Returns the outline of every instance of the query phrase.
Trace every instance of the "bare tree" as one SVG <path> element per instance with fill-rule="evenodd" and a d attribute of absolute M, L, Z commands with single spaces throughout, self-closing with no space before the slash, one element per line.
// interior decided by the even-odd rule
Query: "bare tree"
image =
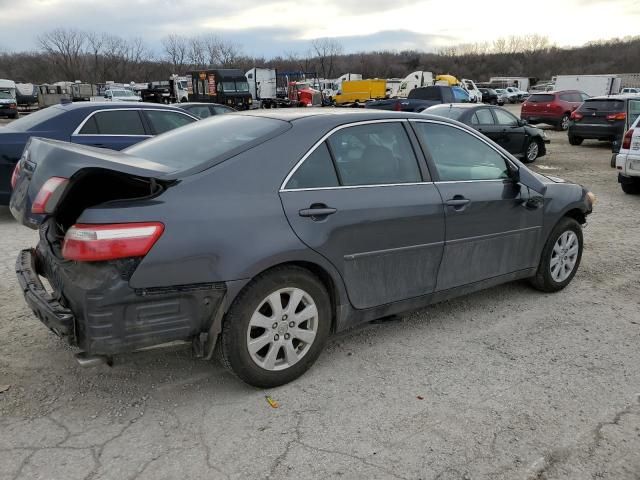
<path fill-rule="evenodd" d="M 219 39 L 218 45 L 218 49 L 219 53 L 218 62 L 221 66 L 226 67 L 230 67 L 234 66 L 242 55 L 242 47 L 234 42 Z"/>
<path fill-rule="evenodd" d="M 188 40 L 189 44 L 188 57 L 189 62 L 193 67 L 199 69 L 207 67 L 208 48 L 207 43 L 207 38 L 201 37 L 193 37 Z"/>
<path fill-rule="evenodd" d="M 163 44 L 164 51 L 173 67 L 174 71 L 182 71 L 184 68 L 188 57 L 189 45 L 188 39 L 182 36 L 174 34 L 170 34 L 162 39 L 161 43 Z"/>
<path fill-rule="evenodd" d="M 53 61 L 59 66 L 68 81 L 74 81 L 80 77 L 84 60 L 84 48 L 87 42 L 87 36 L 85 32 L 73 29 L 58 28 L 45 33 L 38 37 L 38 42 L 41 48 L 52 57 Z"/>
<path fill-rule="evenodd" d="M 342 45 L 336 40 L 328 38 L 314 39 L 311 44 L 317 60 L 322 78 L 333 78 L 335 61 L 337 57 L 343 53 Z"/>

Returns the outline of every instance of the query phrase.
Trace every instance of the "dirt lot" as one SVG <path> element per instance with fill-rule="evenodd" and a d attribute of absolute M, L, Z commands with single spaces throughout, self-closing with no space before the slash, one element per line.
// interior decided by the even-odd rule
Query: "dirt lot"
<path fill-rule="evenodd" d="M 116 367 L 78 368 L 72 357 L 73 351 L 47 331 L 24 305 L 13 271 L 17 250 L 35 243 L 35 233 L 15 224 L 7 209 L 0 209 L 0 352 L 0 470 L 0 479 L 156 479 L 196 478 L 219 479 L 276 478 L 527 479 L 640 479 L 640 337 L 639 288 L 640 198 L 623 195 L 609 166 L 610 146 L 593 142 L 571 148 L 564 134 L 551 131 L 550 155 L 535 162 L 534 169 L 588 185 L 600 198 L 585 233 L 586 248 L 581 269 L 572 284 L 561 293 L 545 295 L 530 289 L 526 283 L 514 283 L 408 314 L 397 321 L 374 324 L 334 337 L 314 368 L 295 383 L 267 392 L 281 404 L 276 410 L 265 401 L 265 393 L 240 383 L 216 364 L 194 359 L 185 348 L 139 353 L 118 358 Z"/>

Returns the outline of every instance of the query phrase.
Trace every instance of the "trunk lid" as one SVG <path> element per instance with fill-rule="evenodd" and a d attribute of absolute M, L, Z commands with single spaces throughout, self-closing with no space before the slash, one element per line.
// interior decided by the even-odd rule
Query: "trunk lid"
<path fill-rule="evenodd" d="M 73 222 L 85 208 L 109 201 L 145 197 L 158 194 L 175 181 L 174 168 L 123 153 L 100 148 L 88 147 L 50 139 L 32 138 L 27 144 L 18 164 L 19 171 L 10 202 L 10 210 L 17 221 L 36 230 L 48 215 L 55 215 L 65 210 L 61 218 L 62 223 Z M 54 208 L 45 214 L 32 214 L 32 206 L 46 182 L 54 177 L 69 179 L 56 193 Z"/>
<path fill-rule="evenodd" d="M 620 100 L 606 99 L 586 100 L 583 105 L 578 109 L 578 113 L 582 116 L 574 119 L 576 123 L 595 125 L 607 125 L 624 123 L 626 118 L 624 101 Z"/>

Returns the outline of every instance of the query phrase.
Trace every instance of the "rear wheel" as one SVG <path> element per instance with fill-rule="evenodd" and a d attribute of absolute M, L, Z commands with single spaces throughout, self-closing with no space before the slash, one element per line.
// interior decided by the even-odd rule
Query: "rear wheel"
<path fill-rule="evenodd" d="M 570 118 L 569 114 L 565 113 L 559 122 L 557 126 L 558 130 L 564 131 L 568 130 Z"/>
<path fill-rule="evenodd" d="M 570 134 L 569 133 L 568 138 L 570 145 L 578 146 L 582 144 L 584 140 L 582 137 L 576 136 Z"/>
<path fill-rule="evenodd" d="M 246 383 L 263 388 L 275 387 L 292 381 L 304 373 L 315 361 L 323 349 L 330 331 L 331 311 L 329 296 L 322 283 L 305 269 L 291 266 L 273 269 L 255 278 L 236 298 L 225 318 L 220 345 L 223 364 Z"/>
<path fill-rule="evenodd" d="M 548 238 L 543 250 L 536 275 L 531 279 L 531 283 L 536 289 L 546 292 L 555 292 L 564 288 L 570 283 L 578 269 L 581 259 L 583 248 L 583 238 L 581 225 L 574 218 L 564 217 L 554 228 Z"/>

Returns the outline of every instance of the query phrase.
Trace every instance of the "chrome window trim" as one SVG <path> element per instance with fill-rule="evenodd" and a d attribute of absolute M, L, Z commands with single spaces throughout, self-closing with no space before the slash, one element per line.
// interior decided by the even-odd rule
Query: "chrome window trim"
<path fill-rule="evenodd" d="M 147 134 L 138 135 L 126 134 L 83 134 L 79 133 L 89 119 L 98 113 L 113 111 L 138 111 L 138 112 L 151 110 L 154 111 L 167 111 L 179 114 L 184 115 L 197 121 L 199 121 L 199 119 L 193 115 L 185 111 L 168 110 L 161 108 L 134 106 L 130 107 L 102 109 L 96 110 L 87 115 L 70 136 L 89 136 L 112 137 L 116 136 L 119 137 L 153 137 L 153 135 Z"/>
<path fill-rule="evenodd" d="M 464 132 L 476 138 L 493 150 L 507 163 L 514 168 L 519 168 L 519 166 L 510 159 L 504 155 L 504 153 L 497 149 L 490 143 L 485 136 L 474 130 L 470 131 L 467 129 L 451 123 L 428 119 L 413 119 L 407 119 L 411 123 L 431 123 L 443 125 L 455 128 Z M 488 181 L 503 181 L 507 178 L 501 179 L 477 180 L 451 181 L 437 181 L 434 183 L 452 183 L 465 182 Z"/>
<path fill-rule="evenodd" d="M 430 181 L 426 182 L 414 182 L 404 183 L 382 184 L 353 185 L 344 186 L 322 187 L 297 188 L 285 189 L 281 189 L 280 192 L 290 192 L 313 191 L 333 190 L 352 189 L 383 187 L 413 186 L 420 185 L 433 185 L 435 182 Z"/>
<path fill-rule="evenodd" d="M 385 184 L 377 185 L 336 186 L 334 187 L 317 187 L 301 189 L 287 189 L 286 185 L 299 168 L 310 155 L 314 153 L 317 148 L 334 133 L 345 128 L 364 125 L 382 123 L 399 123 L 406 122 L 407 119 L 381 119 L 361 121 L 340 125 L 335 127 L 318 140 L 296 164 L 285 178 L 281 185 L 279 192 L 317 190 L 352 188 L 384 186 L 407 185 L 412 183 Z M 413 182 L 412 184 L 419 184 L 424 182 Z"/>

